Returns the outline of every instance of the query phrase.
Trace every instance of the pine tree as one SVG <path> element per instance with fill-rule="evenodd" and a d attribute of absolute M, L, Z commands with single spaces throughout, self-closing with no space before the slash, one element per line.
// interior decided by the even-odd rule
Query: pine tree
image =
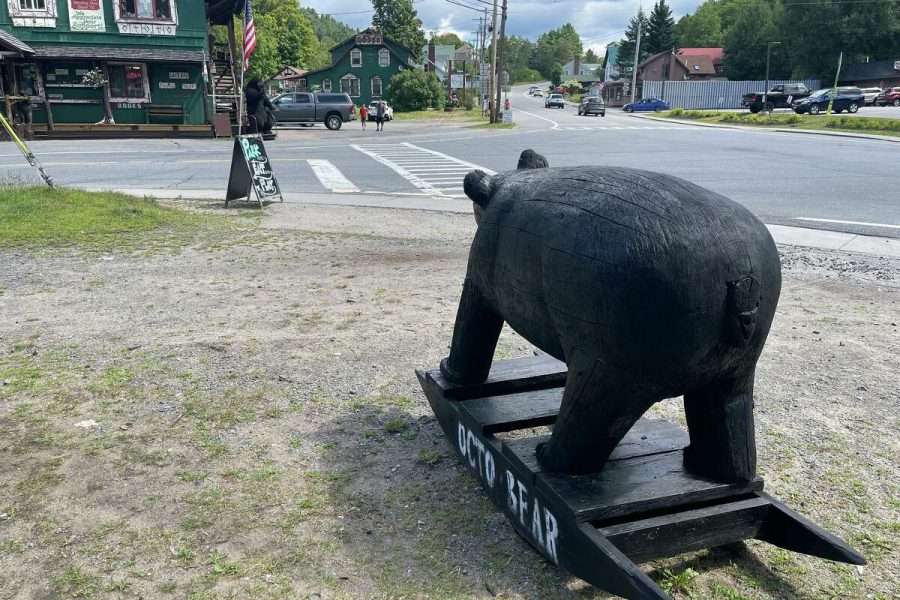
<path fill-rule="evenodd" d="M 425 35 L 422 29 L 422 25 L 412 4 L 412 0 L 373 0 L 374 14 L 372 24 L 381 31 L 383 35 L 406 48 L 413 54 L 414 60 L 420 60 L 422 51 L 426 43 Z"/>
<path fill-rule="evenodd" d="M 616 63 L 619 68 L 620 76 L 624 79 L 630 79 L 634 60 L 635 46 L 638 33 L 638 25 L 640 22 L 641 38 L 642 40 L 638 62 L 643 61 L 648 55 L 646 48 L 646 37 L 648 25 L 648 19 L 641 9 L 636 17 L 632 17 L 627 28 L 625 39 L 620 41 L 617 59 Z"/>
<path fill-rule="evenodd" d="M 675 48 L 676 44 L 675 31 L 675 22 L 670 7 L 667 5 L 665 0 L 658 0 L 654 6 L 648 21 L 646 43 L 648 56 L 664 51 L 669 51 Z"/>

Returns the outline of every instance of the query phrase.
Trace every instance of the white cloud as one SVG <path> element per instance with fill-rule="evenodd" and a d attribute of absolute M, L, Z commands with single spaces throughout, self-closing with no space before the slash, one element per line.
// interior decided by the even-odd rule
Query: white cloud
<path fill-rule="evenodd" d="M 542 33 L 566 23 L 572 23 L 581 36 L 585 46 L 599 50 L 607 43 L 622 38 L 629 20 L 643 3 L 646 12 L 652 7 L 653 0 L 549 0 L 508 0 L 508 12 L 507 33 L 535 40 Z M 474 39 L 479 13 L 441 0 L 421 0 L 413 4 L 423 22 L 425 31 L 452 32 L 465 39 Z M 302 4 L 323 13 L 334 14 L 335 18 L 359 28 L 367 27 L 371 21 L 371 11 L 364 14 L 352 14 L 371 8 L 367 0 L 303 0 Z M 669 0 L 676 20 L 685 13 L 692 12 L 702 0 Z M 487 7 L 476 0 L 459 0 L 472 6 Z"/>

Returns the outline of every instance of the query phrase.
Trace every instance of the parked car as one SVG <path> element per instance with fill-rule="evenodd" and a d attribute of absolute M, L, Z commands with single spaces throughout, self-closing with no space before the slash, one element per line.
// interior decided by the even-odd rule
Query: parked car
<path fill-rule="evenodd" d="M 368 121 L 375 121 L 377 113 L 377 102 L 372 102 L 367 106 L 368 114 Z M 394 117 L 394 111 L 392 107 L 385 102 L 385 121 L 392 121 Z"/>
<path fill-rule="evenodd" d="M 539 88 L 536 86 L 531 86 L 530 88 L 529 86 L 528 93 L 530 95 L 535 95 L 535 92 L 539 91 Z"/>
<path fill-rule="evenodd" d="M 626 104 L 622 109 L 626 112 L 657 112 L 665 110 L 670 110 L 671 106 L 665 101 L 655 98 L 645 98 L 633 103 Z"/>
<path fill-rule="evenodd" d="M 848 87 L 839 87 L 831 108 L 834 113 L 840 113 L 845 110 L 851 113 L 856 113 L 865 102 L 865 98 L 860 88 Z M 808 113 L 814 115 L 826 111 L 833 94 L 833 89 L 822 89 L 814 92 L 809 96 L 793 103 L 793 110 L 799 114 Z"/>
<path fill-rule="evenodd" d="M 339 130 L 345 121 L 351 121 L 356 119 L 355 106 L 349 95 L 345 93 L 320 93 L 293 92 L 280 95 L 273 100 L 275 118 L 280 123 L 324 123 L 329 130 Z"/>
<path fill-rule="evenodd" d="M 562 95 L 557 93 L 554 93 L 549 95 L 545 102 L 545 108 L 565 108 L 565 101 Z"/>
<path fill-rule="evenodd" d="M 532 95 L 536 97 L 543 97 L 544 95 L 543 90 L 542 90 L 539 88 L 535 90 L 535 91 Z"/>
<path fill-rule="evenodd" d="M 761 92 L 748 93 L 743 96 L 742 105 L 750 110 L 754 114 L 759 112 L 765 108 L 767 112 L 771 112 L 774 108 L 792 108 L 794 101 L 807 97 L 811 94 L 811 90 L 803 83 L 793 84 L 775 85 L 765 94 Z M 763 103 L 764 98 L 766 103 L 764 107 Z"/>
<path fill-rule="evenodd" d="M 605 117 L 606 108 L 602 98 L 595 96 L 583 97 L 578 108 L 578 116 L 597 115 Z"/>
<path fill-rule="evenodd" d="M 891 105 L 900 107 L 900 87 L 886 88 L 876 99 L 875 103 L 879 106 L 884 106 Z"/>
<path fill-rule="evenodd" d="M 865 98 L 865 103 L 870 105 L 874 105 L 877 98 L 883 92 L 882 88 L 874 87 L 870 88 L 862 88 L 861 90 Z"/>

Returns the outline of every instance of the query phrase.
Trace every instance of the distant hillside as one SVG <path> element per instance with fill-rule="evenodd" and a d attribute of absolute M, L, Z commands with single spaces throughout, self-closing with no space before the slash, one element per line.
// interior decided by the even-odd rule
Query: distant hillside
<path fill-rule="evenodd" d="M 334 46 L 357 33 L 356 29 L 345 24 L 328 15 L 321 15 L 311 8 L 301 8 L 302 12 L 309 18 L 319 43 L 319 48 L 310 67 L 316 69 L 330 65 L 330 56 L 328 51 Z"/>

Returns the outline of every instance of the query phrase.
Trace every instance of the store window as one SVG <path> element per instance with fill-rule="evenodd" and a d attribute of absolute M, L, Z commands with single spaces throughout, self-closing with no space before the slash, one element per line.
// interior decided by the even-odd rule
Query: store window
<path fill-rule="evenodd" d="M 155 20 L 169 22 L 173 21 L 172 0 L 119 0 L 119 17 L 127 19 Z"/>
<path fill-rule="evenodd" d="M 341 92 L 348 94 L 352 97 L 360 97 L 360 79 L 353 75 L 346 75 L 341 80 Z"/>
<path fill-rule="evenodd" d="M 371 93 L 373 97 L 382 97 L 382 79 L 378 76 L 374 76 L 371 81 Z"/>
<path fill-rule="evenodd" d="M 357 49 L 351 51 L 351 67 L 362 67 L 362 51 Z"/>
<path fill-rule="evenodd" d="M 378 63 L 380 67 L 388 67 L 390 64 L 390 52 L 387 48 L 382 48 L 378 54 Z"/>
<path fill-rule="evenodd" d="M 19 0 L 19 7 L 21 10 L 36 11 L 46 11 L 46 0 Z"/>
<path fill-rule="evenodd" d="M 13 26 L 22 27 L 56 27 L 57 4 L 57 0 L 6 0 L 9 14 Z"/>
<path fill-rule="evenodd" d="M 150 102 L 149 86 L 145 64 L 109 64 L 108 69 L 111 100 L 115 102 Z"/>
<path fill-rule="evenodd" d="M 331 92 L 332 90 L 332 83 L 331 79 L 324 79 L 322 83 L 322 91 L 325 92 Z"/>

